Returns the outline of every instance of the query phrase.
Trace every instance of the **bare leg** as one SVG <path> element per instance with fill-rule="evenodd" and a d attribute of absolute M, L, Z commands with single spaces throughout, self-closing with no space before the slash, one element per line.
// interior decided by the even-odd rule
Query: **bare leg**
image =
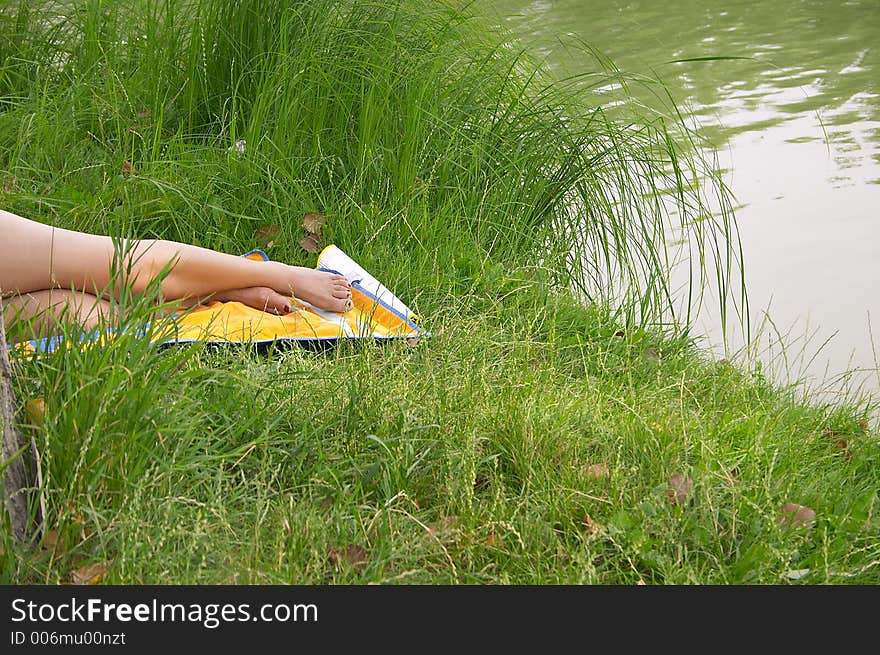
<path fill-rule="evenodd" d="M 276 262 L 257 262 L 195 246 L 167 241 L 144 240 L 131 243 L 122 268 L 125 280 L 136 294 L 142 292 L 152 280 L 170 266 L 170 271 L 160 285 L 166 300 L 182 300 L 206 297 L 218 293 L 264 286 L 280 295 L 295 295 L 321 309 L 343 311 L 350 296 L 350 287 L 345 277 Z M 116 252 L 111 237 L 82 233 L 49 226 L 0 210 L 0 295 L 21 294 L 53 288 L 71 289 L 99 296 L 106 295 L 112 282 L 111 273 Z"/>
<path fill-rule="evenodd" d="M 85 329 L 94 329 L 109 315 L 110 305 L 107 301 L 90 294 L 59 289 L 35 291 L 3 300 L 3 315 L 12 342 L 51 336 L 58 332 L 54 329 L 61 320 L 78 324 Z"/>

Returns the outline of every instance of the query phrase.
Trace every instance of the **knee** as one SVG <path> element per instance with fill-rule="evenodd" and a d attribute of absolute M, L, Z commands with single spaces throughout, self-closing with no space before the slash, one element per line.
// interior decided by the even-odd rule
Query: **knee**
<path fill-rule="evenodd" d="M 45 337 L 58 334 L 62 324 L 74 324 L 86 329 L 93 329 L 105 322 L 109 314 L 110 306 L 108 302 L 91 294 L 63 289 L 53 289 L 34 292 L 11 298 L 4 302 L 4 317 L 8 323 L 15 340 Z"/>
<path fill-rule="evenodd" d="M 49 292 L 48 311 L 51 320 L 56 322 L 64 321 L 78 325 L 86 329 L 92 329 L 98 327 L 101 323 L 106 321 L 111 307 L 108 302 L 91 294 L 82 292 L 56 289 Z"/>
<path fill-rule="evenodd" d="M 110 303 L 105 300 L 89 294 L 83 293 L 77 293 L 79 297 L 72 300 L 72 319 L 77 323 L 88 329 L 92 329 L 106 323 L 110 312 Z"/>

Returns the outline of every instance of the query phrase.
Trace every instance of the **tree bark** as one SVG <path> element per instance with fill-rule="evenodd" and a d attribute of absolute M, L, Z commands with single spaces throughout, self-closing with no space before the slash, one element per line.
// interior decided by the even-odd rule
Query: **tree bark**
<path fill-rule="evenodd" d="M 4 473 L 5 499 L 11 522 L 11 526 L 14 540 L 21 546 L 29 542 L 28 479 L 24 448 L 25 444 L 18 428 L 17 409 L 12 381 L 12 370 L 8 356 L 2 304 L 0 302 L 0 427 L 2 427 L 2 461 L 1 465 L 5 465 Z"/>

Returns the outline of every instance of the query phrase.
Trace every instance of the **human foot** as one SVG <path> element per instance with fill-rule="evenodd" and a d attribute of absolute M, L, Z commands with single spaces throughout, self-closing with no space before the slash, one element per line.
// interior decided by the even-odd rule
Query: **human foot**
<path fill-rule="evenodd" d="M 259 310 L 274 314 L 281 315 L 290 313 L 292 309 L 292 300 L 268 287 L 250 287 L 232 290 L 216 293 L 211 300 L 238 302 Z"/>
<path fill-rule="evenodd" d="M 302 267 L 292 266 L 291 270 L 293 273 L 292 290 L 295 296 L 308 302 L 318 309 L 336 312 L 346 311 L 350 307 L 351 297 L 351 285 L 345 277 L 332 273 Z"/>

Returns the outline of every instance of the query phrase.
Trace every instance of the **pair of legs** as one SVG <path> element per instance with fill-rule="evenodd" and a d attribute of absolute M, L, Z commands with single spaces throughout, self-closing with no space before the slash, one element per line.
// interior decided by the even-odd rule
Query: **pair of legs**
<path fill-rule="evenodd" d="M 287 265 L 280 262 L 259 262 L 190 245 L 160 240 L 145 240 L 126 243 L 121 258 L 111 238 L 52 227 L 0 210 L 0 292 L 7 322 L 33 326 L 30 336 L 41 336 L 51 331 L 53 324 L 63 318 L 77 321 L 86 327 L 94 327 L 109 310 L 108 298 L 127 288 L 134 294 L 142 293 L 155 278 L 167 272 L 160 284 L 163 300 L 185 307 L 211 299 L 239 301 L 261 310 L 279 314 L 289 313 L 292 309 L 290 297 L 294 295 L 321 309 L 340 312 L 345 310 L 351 297 L 350 285 L 344 277 L 307 268 Z M 114 279 L 114 261 L 120 274 Z"/>

